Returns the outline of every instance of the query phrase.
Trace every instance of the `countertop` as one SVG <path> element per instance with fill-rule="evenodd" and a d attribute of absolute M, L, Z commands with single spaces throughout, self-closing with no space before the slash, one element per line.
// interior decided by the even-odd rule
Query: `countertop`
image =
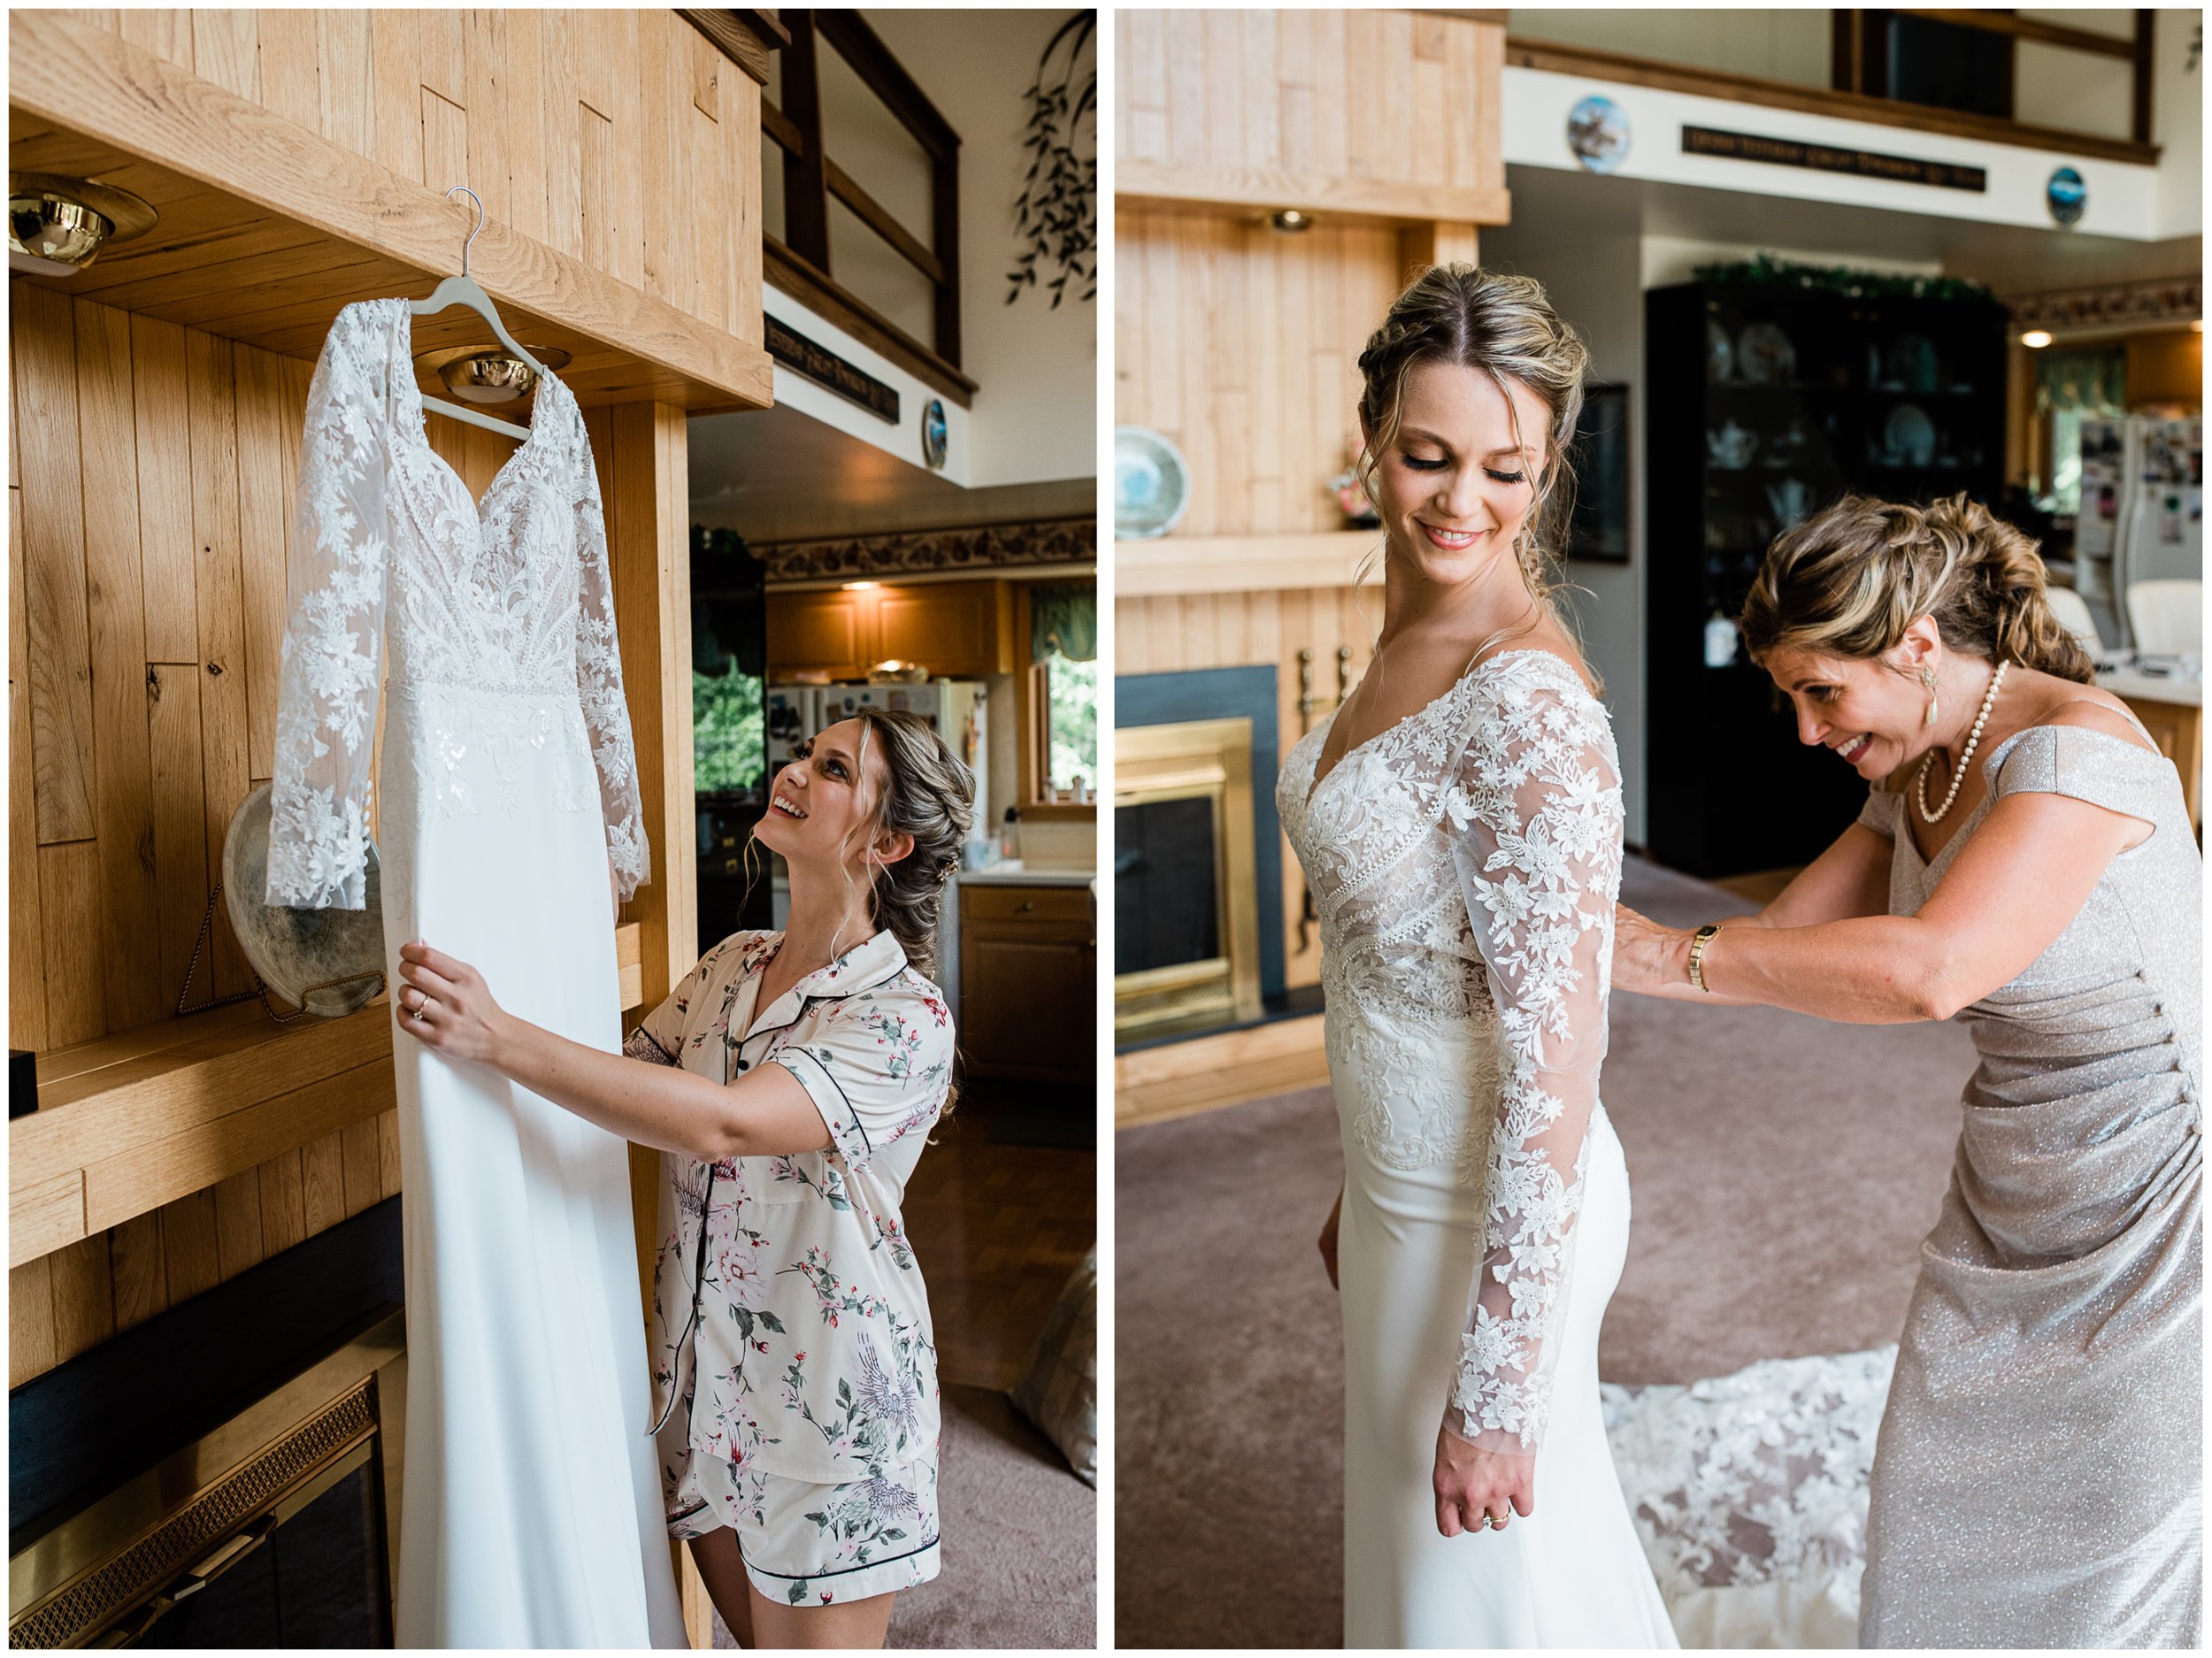
<path fill-rule="evenodd" d="M 2202 707 L 2202 682 L 2200 675 L 2150 675 L 2131 665 L 2100 670 L 2096 675 L 2096 684 L 2125 698 L 2185 706 Z"/>
<path fill-rule="evenodd" d="M 1059 867 L 1027 869 L 1021 859 L 1002 860 L 981 870 L 961 870 L 956 879 L 966 885 L 1020 885 L 1088 887 L 1096 880 L 1095 871 L 1087 869 Z"/>

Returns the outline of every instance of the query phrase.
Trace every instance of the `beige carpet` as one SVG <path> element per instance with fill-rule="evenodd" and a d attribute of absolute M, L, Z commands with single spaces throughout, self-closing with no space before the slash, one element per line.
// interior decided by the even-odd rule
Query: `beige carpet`
<path fill-rule="evenodd" d="M 1340 1180 L 1333 1098 L 1318 1090 L 1120 1132 L 1117 1138 L 1117 1626 L 1122 1646 L 1330 1647 L 1341 1641 L 1341 1370 L 1340 1324 L 1313 1241 Z M 1897 1336 L 1924 1235 L 1947 1184 L 1959 1093 L 1974 1063 L 1965 1032 L 1954 1026 L 1847 1027 L 1765 1009 L 1694 1009 L 1626 996 L 1616 1000 L 1603 1094 L 1627 1154 L 1635 1201 L 1628 1266 L 1605 1325 L 1600 1370 L 1613 1382 L 1685 1381 L 1726 1373 L 1758 1358 L 1868 1348 Z M 1749 908 L 1719 890 L 1632 858 L 1623 885 L 1626 902 L 1676 925 Z"/>

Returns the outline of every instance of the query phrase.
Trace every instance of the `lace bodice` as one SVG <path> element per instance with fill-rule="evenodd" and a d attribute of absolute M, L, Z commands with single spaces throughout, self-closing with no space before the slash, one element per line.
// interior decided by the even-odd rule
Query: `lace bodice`
<path fill-rule="evenodd" d="M 1486 659 L 1426 709 L 1347 753 L 1317 785 L 1313 781 L 1328 721 L 1292 748 L 1278 784 L 1281 818 L 1306 872 L 1319 917 L 1333 1070 L 1360 1078 L 1355 1131 L 1369 1154 L 1398 1169 L 1447 1163 L 1485 1191 L 1483 1248 L 1450 1398 L 1459 1430 L 1483 1449 L 1534 1451 L 1548 1409 L 1549 1338 L 1563 1311 L 1583 1186 L 1586 1134 L 1597 1101 L 1624 825 L 1617 761 L 1607 717 L 1571 665 L 1549 651 L 1524 649 Z"/>
<path fill-rule="evenodd" d="M 395 690 L 447 700 L 447 728 L 487 742 L 547 741 L 541 710 L 551 697 L 577 699 L 595 764 L 610 860 L 624 898 L 649 875 L 631 733 L 623 692 L 600 492 L 580 411 L 564 384 L 545 375 L 529 436 L 502 467 L 480 508 L 457 473 L 429 446 L 411 361 L 411 315 L 406 300 L 351 303 L 334 320 L 311 383 L 290 557 L 288 618 L 282 647 L 267 887 L 268 902 L 303 907 L 361 909 L 371 798 L 372 745 L 388 631 Z"/>

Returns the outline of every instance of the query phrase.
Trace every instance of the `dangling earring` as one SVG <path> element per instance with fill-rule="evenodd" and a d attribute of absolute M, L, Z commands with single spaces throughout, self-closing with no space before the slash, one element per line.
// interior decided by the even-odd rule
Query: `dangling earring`
<path fill-rule="evenodd" d="M 1930 694 L 1924 721 L 1925 726 L 1933 727 L 1939 717 L 1939 701 L 1935 692 L 1938 678 L 1934 669 L 1924 667 L 1920 675 L 1921 683 L 1929 690 Z"/>

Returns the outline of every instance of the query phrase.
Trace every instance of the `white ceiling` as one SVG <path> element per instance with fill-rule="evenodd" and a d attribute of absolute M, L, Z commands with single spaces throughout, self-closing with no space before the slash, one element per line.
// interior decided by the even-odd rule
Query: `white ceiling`
<path fill-rule="evenodd" d="M 1832 256 L 1840 263 L 1870 255 L 1902 261 L 1938 261 L 1947 273 L 1985 281 L 2001 294 L 2018 294 L 2081 285 L 2201 273 L 2201 242 L 2196 236 L 2152 242 L 1969 222 L 1937 215 L 1923 215 L 1525 165 L 1509 166 L 1514 232 L 1555 241 L 1581 234 L 1642 234 L 1767 246 Z"/>
<path fill-rule="evenodd" d="M 1096 506 L 1096 480 L 1088 478 L 975 489 L 964 488 L 787 406 L 700 417 L 688 422 L 690 509 L 693 523 L 733 530 L 757 542 L 988 523 L 1083 513 Z"/>

